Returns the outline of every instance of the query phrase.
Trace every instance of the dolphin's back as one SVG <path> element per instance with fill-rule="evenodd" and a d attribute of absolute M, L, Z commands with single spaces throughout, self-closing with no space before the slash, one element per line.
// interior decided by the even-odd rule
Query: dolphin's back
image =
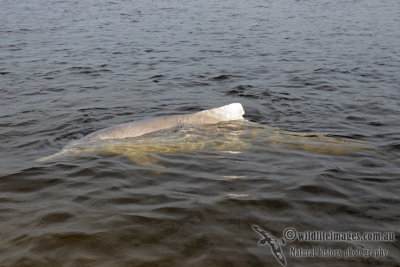
<path fill-rule="evenodd" d="M 72 143 L 73 145 L 78 144 L 95 141 L 109 139 L 121 139 L 129 137 L 135 137 L 143 135 L 149 133 L 165 129 L 172 128 L 178 125 L 178 120 L 177 116 L 173 116 L 169 117 L 164 117 L 153 119 L 140 121 L 121 124 L 106 128 L 92 133 Z"/>
<path fill-rule="evenodd" d="M 169 129 L 180 125 L 189 124 L 211 124 L 233 120 L 242 120 L 244 112 L 242 105 L 239 103 L 235 103 L 217 108 L 206 110 L 192 114 L 170 116 L 121 124 L 106 128 L 92 133 L 78 140 L 71 143 L 71 145 L 77 145 L 89 142 L 108 139 L 121 139 L 129 137 L 137 137 L 149 133 L 166 129 Z"/>

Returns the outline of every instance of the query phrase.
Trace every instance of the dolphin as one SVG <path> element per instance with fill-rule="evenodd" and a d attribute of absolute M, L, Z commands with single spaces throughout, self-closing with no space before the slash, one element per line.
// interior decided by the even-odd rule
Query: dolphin
<path fill-rule="evenodd" d="M 99 154 L 118 154 L 123 155 L 135 162 L 144 165 L 158 166 L 155 159 L 161 153 L 178 153 L 184 151 L 216 151 L 230 153 L 236 153 L 253 148 L 278 146 L 283 148 L 320 154 L 343 156 L 349 155 L 356 151 L 364 150 L 369 148 L 367 144 L 350 139 L 331 137 L 321 133 L 301 133 L 285 131 L 272 127 L 248 121 L 243 118 L 244 110 L 240 103 L 233 103 L 221 107 L 205 110 L 191 114 L 169 116 L 121 124 L 106 128 L 89 134 L 67 145 L 59 152 L 49 156 L 38 159 L 37 162 L 53 161 L 60 158 Z"/>
<path fill-rule="evenodd" d="M 107 139 L 122 139 L 130 137 L 136 137 L 153 132 L 172 128 L 183 125 L 195 125 L 214 124 L 227 121 L 238 120 L 243 120 L 244 109 L 240 103 L 234 103 L 220 107 L 202 111 L 192 114 L 170 116 L 121 124 L 103 129 L 92 133 L 71 144 L 75 145 Z"/>
<path fill-rule="evenodd" d="M 239 103 L 233 103 L 220 107 L 201 111 L 193 114 L 177 115 L 163 117 L 120 124 L 100 130 L 96 131 L 85 136 L 78 140 L 72 142 L 61 151 L 51 156 L 41 158 L 36 160 L 38 162 L 53 160 L 60 157 L 69 155 L 73 152 L 82 151 L 84 147 L 85 152 L 97 150 L 100 149 L 94 149 L 95 147 L 104 149 L 104 145 L 99 145 L 100 141 L 117 140 L 142 136 L 147 134 L 180 126 L 194 126 L 214 124 L 223 122 L 244 120 L 243 116 L 245 112 L 242 105 Z M 116 152 L 121 145 L 118 145 L 114 142 L 111 147 L 107 145 L 107 151 L 112 152 Z"/>

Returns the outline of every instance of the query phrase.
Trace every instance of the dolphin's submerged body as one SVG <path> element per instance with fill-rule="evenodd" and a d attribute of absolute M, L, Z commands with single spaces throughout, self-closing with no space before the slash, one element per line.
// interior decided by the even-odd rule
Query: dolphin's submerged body
<path fill-rule="evenodd" d="M 252 147 L 280 145 L 286 148 L 324 154 L 347 155 L 354 151 L 366 149 L 365 144 L 351 140 L 328 137 L 321 134 L 306 134 L 289 132 L 247 121 L 243 117 L 244 111 L 241 103 L 234 103 L 228 105 L 191 114 L 170 116 L 122 124 L 103 129 L 92 133 L 78 140 L 72 142 L 56 154 L 38 159 L 39 162 L 52 161 L 65 157 L 88 156 L 98 154 L 121 154 L 140 164 L 157 166 L 155 159 L 158 153 L 174 153 L 191 150 L 219 151 L 229 153 L 237 153 Z"/>

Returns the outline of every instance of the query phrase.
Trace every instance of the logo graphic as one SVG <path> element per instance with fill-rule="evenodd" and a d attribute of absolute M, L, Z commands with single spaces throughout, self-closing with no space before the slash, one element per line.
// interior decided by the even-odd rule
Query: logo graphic
<path fill-rule="evenodd" d="M 258 246 L 269 246 L 274 256 L 282 266 L 286 266 L 287 262 L 282 250 L 282 247 L 291 242 L 296 240 L 300 241 L 315 242 L 321 243 L 327 241 L 331 243 L 334 242 L 343 242 L 350 243 L 359 241 L 372 242 L 392 242 L 396 240 L 395 233 L 393 232 L 380 232 L 376 231 L 372 232 L 353 232 L 349 231 L 345 232 L 329 231 L 298 231 L 293 227 L 285 228 L 282 233 L 282 237 L 278 238 L 256 225 L 252 225 L 253 230 L 262 237 L 258 242 Z M 352 257 L 374 258 L 387 257 L 389 254 L 388 250 L 380 246 L 376 248 L 365 247 L 361 248 L 354 248 L 355 245 L 349 245 L 346 250 L 342 248 L 321 246 L 321 245 L 304 248 L 291 245 L 288 250 L 289 252 L 289 257 L 311 257 L 324 258 L 329 257 L 342 258 L 344 259 Z"/>
<path fill-rule="evenodd" d="M 267 242 L 270 247 L 275 257 L 278 261 L 278 262 L 284 266 L 286 266 L 286 259 L 282 251 L 281 245 L 283 247 L 286 243 L 284 239 L 278 239 L 270 233 L 264 230 L 260 227 L 256 225 L 253 225 L 252 227 L 254 231 L 258 233 L 262 238 L 257 243 L 261 246 L 266 246 Z"/>

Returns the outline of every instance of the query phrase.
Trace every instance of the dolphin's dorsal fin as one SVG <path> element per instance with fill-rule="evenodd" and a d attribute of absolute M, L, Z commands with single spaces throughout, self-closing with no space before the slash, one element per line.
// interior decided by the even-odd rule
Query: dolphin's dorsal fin
<path fill-rule="evenodd" d="M 243 118 L 243 114 L 245 113 L 243 107 L 240 103 L 234 103 L 220 107 L 202 111 L 197 113 L 198 114 L 206 115 L 214 118 L 221 121 L 240 120 L 244 119 Z"/>

